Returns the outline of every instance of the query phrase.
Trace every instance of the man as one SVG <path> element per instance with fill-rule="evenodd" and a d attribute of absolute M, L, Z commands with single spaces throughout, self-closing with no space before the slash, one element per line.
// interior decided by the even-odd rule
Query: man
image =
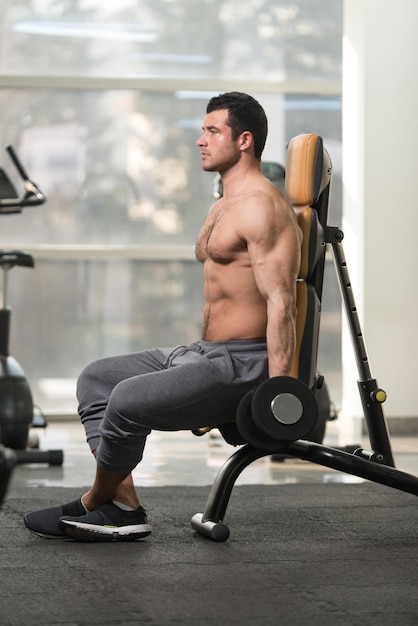
<path fill-rule="evenodd" d="M 264 110 L 255 99 L 245 93 L 231 92 L 212 98 L 208 104 L 201 137 L 197 141 L 204 171 L 220 173 L 224 195 L 212 206 L 197 238 L 196 257 L 203 264 L 205 302 L 201 340 L 190 345 L 169 349 L 158 349 L 99 360 L 88 366 L 79 377 L 77 392 L 81 420 L 86 430 L 87 440 L 96 459 L 96 478 L 90 490 L 75 502 L 30 513 L 25 516 L 26 527 L 39 536 L 51 538 L 71 537 L 83 541 L 135 540 L 147 536 L 151 531 L 130 474 L 141 459 L 147 435 L 153 430 L 193 430 L 205 426 L 215 426 L 232 420 L 239 402 L 246 392 L 270 376 L 288 375 L 295 348 L 296 284 L 300 261 L 301 235 L 294 212 L 279 190 L 261 174 L 260 165 L 267 134 L 267 121 Z"/>

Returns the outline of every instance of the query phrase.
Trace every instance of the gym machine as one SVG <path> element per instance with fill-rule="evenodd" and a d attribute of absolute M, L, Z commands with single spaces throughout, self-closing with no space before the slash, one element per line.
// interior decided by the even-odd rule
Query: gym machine
<path fill-rule="evenodd" d="M 45 463 L 51 465 L 63 465 L 63 450 L 39 450 L 37 437 L 29 441 L 29 428 L 34 427 L 46 427 L 46 419 L 34 410 L 31 390 L 22 367 L 9 352 L 9 342 L 11 315 L 11 310 L 8 305 L 8 276 L 11 269 L 17 266 L 29 268 L 34 268 L 34 259 L 28 252 L 17 250 L 0 250 L 0 265 L 2 276 L 2 286 L 0 294 L 0 440 L 2 445 L 13 452 L 5 455 L 21 464 L 36 463 Z M 20 213 L 24 207 L 33 207 L 45 202 L 46 196 L 29 177 L 12 146 L 8 145 L 6 150 L 23 182 L 24 190 L 20 196 L 4 170 L 0 167 L 0 216 Z"/>

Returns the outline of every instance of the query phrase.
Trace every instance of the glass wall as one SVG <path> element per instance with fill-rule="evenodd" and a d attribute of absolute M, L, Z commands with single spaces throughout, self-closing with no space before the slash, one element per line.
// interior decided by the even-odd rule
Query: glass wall
<path fill-rule="evenodd" d="M 276 0 L 121 0 L 116 3 L 105 3 L 99 0 L 3 0 L 0 11 L 2 33 L 0 67 L 1 74 L 28 76 L 48 75 L 54 77 L 125 77 L 171 79 L 252 79 L 268 81 L 293 80 L 339 80 L 341 69 L 341 35 L 342 3 L 337 0 L 297 0 L 284 2 Z"/>
<path fill-rule="evenodd" d="M 0 6 L 0 145 L 13 144 L 31 176 L 48 195 L 47 203 L 15 215 L 1 216 L 2 248 L 28 249 L 35 257 L 35 269 L 14 268 L 9 275 L 9 302 L 13 310 L 11 351 L 28 374 L 35 400 L 46 413 L 75 411 L 74 380 L 82 367 L 97 357 L 159 345 L 169 345 L 193 341 L 199 333 L 203 301 L 201 268 L 194 259 L 193 241 L 213 199 L 214 176 L 202 172 L 195 143 L 200 131 L 206 103 L 210 95 L 235 88 L 254 94 L 266 108 L 271 128 L 264 158 L 284 163 L 286 142 L 299 132 L 321 133 L 334 163 L 331 222 L 339 226 L 341 211 L 341 104 L 340 99 L 342 2 L 333 0 L 282 2 L 275 0 L 249 0 L 245 3 L 232 0 L 122 0 L 115 6 L 94 0 L 7 0 Z M 338 403 L 340 360 L 340 305 L 331 272 L 325 293 L 320 363 Z M 0 161 L 19 190 L 21 184 L 5 152 L 1 152 Z"/>

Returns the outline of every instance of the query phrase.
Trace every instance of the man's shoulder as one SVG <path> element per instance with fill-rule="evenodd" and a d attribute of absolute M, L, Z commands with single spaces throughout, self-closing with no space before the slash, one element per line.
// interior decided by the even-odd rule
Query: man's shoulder
<path fill-rule="evenodd" d="M 294 209 L 280 190 L 272 182 L 268 185 L 262 185 L 248 193 L 238 207 L 240 230 L 244 233 L 246 239 L 258 238 L 264 236 L 269 238 L 273 237 L 277 237 L 283 232 L 289 229 L 293 232 L 299 230 L 297 223 L 297 217 Z"/>
<path fill-rule="evenodd" d="M 261 180 L 258 185 L 255 185 L 243 195 L 241 207 L 247 210 L 255 210 L 265 212 L 266 216 L 270 215 L 272 219 L 279 214 L 287 213 L 289 211 L 293 211 L 293 209 L 279 188 L 265 178 L 265 182 Z"/>

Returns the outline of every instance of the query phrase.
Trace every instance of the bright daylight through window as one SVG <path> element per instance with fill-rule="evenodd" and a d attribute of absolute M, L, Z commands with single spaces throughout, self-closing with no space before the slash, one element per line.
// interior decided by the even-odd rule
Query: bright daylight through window
<path fill-rule="evenodd" d="M 85 364 L 102 356 L 160 345 L 192 342 L 200 332 L 202 302 L 201 269 L 194 258 L 193 245 L 198 230 L 213 199 L 214 178 L 201 170 L 196 145 L 207 100 L 212 94 L 235 89 L 247 91 L 259 99 L 269 116 L 270 132 L 264 159 L 284 164 L 287 141 L 296 134 L 313 131 L 323 136 L 334 163 L 332 217 L 338 226 L 341 208 L 341 0 L 298 0 L 280 3 L 275 0 L 124 0 L 114 4 L 95 0 L 5 0 L 0 7 L 0 75 L 1 147 L 13 144 L 30 174 L 49 197 L 45 205 L 1 218 L 2 249 L 27 249 L 35 258 L 35 269 L 13 268 L 9 278 L 9 303 L 13 310 L 11 350 L 26 371 L 36 402 L 45 413 L 75 413 L 75 379 Z M 338 398 L 340 369 L 340 311 L 336 285 L 331 282 L 327 287 L 319 363 L 326 375 L 334 396 Z M 19 182 L 2 147 L 0 161 L 18 188 Z"/>

